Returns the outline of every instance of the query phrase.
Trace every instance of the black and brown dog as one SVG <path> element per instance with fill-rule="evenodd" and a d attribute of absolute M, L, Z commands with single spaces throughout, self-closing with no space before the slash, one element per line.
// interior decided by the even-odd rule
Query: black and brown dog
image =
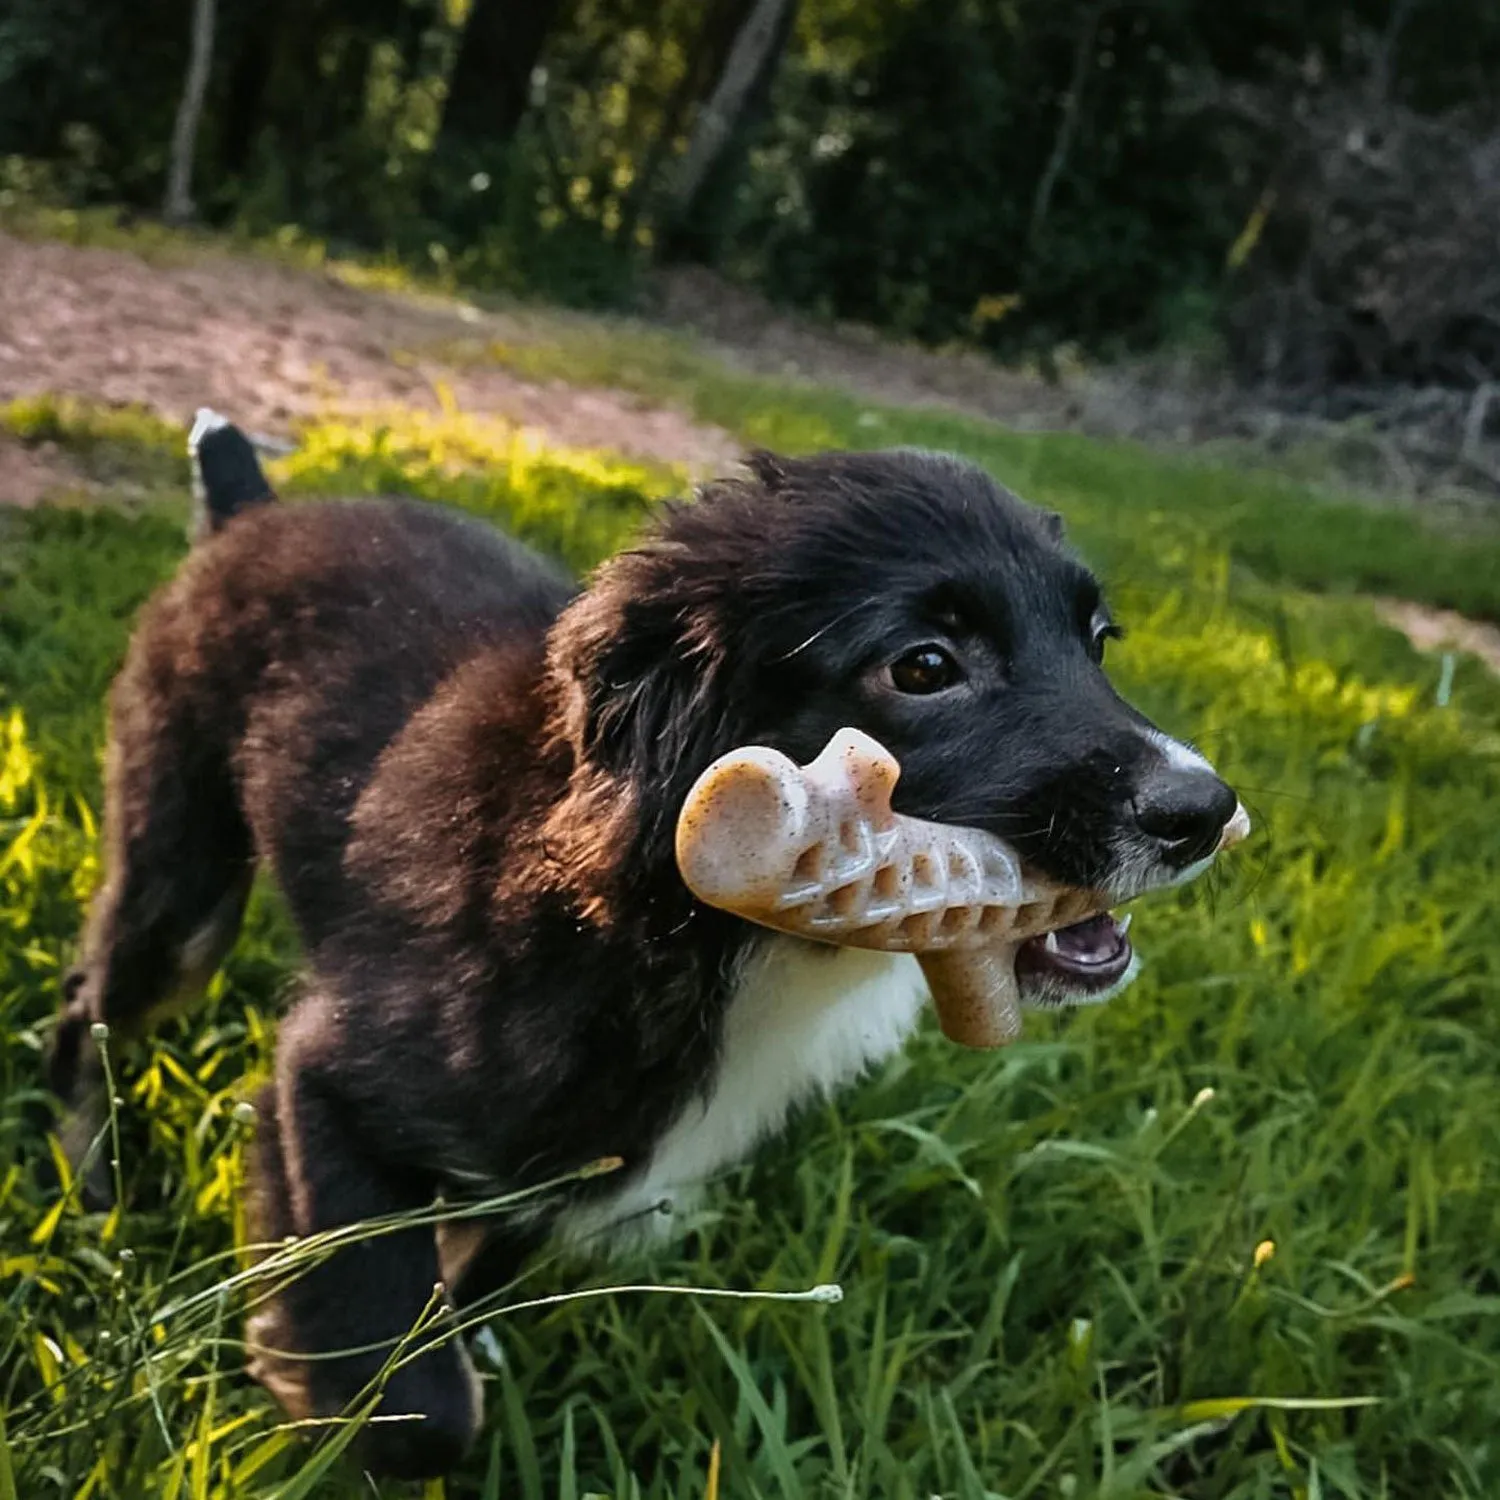
<path fill-rule="evenodd" d="M 823 947 L 764 931 L 694 902 L 673 863 L 674 818 L 692 781 L 719 754 L 755 742 L 808 761 L 841 726 L 867 730 L 899 759 L 898 810 L 995 831 L 1045 876 L 1126 898 L 1191 877 L 1211 858 L 1237 799 L 1198 755 L 1155 729 L 1115 694 L 1101 666 L 1112 624 L 1094 577 L 1061 544 L 1057 519 L 1026 506 L 967 463 L 916 451 L 752 459 L 748 476 L 708 485 L 694 503 L 665 507 L 638 546 L 606 563 L 584 590 L 494 529 L 431 505 L 387 500 L 275 505 L 244 435 L 208 420 L 197 435 L 208 533 L 144 613 L 111 699 L 105 870 L 56 1037 L 57 1087 L 79 1105 L 89 1089 L 93 1023 L 129 1032 L 167 1001 L 199 991 L 234 941 L 257 863 L 273 870 L 306 945 L 307 984 L 280 1031 L 275 1083 L 260 1098 L 254 1197 L 259 1237 L 279 1241 L 460 1196 L 522 1188 L 614 1154 L 625 1169 L 549 1196 L 525 1221 L 505 1220 L 460 1268 L 430 1229 L 406 1228 L 343 1250 L 283 1291 L 252 1327 L 259 1375 L 297 1416 L 337 1415 L 371 1378 L 443 1281 L 456 1307 L 503 1284 L 543 1236 L 606 1237 L 743 1154 L 805 1096 L 848 1080 L 903 1043 L 924 999 L 913 959 Z M 381 1412 L 415 1418 L 368 1429 L 365 1463 L 394 1475 L 441 1473 L 472 1441 L 480 1413 L 465 1349 L 454 1339 L 404 1365 L 386 1385 Z M 1036 1005 L 1097 1000 L 1129 980 L 1134 958 L 1122 925 L 1106 915 L 1024 946 L 1022 995 Z"/>

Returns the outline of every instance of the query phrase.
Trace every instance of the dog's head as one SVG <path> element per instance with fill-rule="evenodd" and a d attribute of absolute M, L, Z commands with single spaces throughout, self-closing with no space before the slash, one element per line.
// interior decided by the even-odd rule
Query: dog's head
<path fill-rule="evenodd" d="M 861 728 L 889 748 L 901 766 L 896 809 L 921 818 L 987 829 L 1008 841 L 1035 871 L 1058 882 L 1098 889 L 1114 904 L 1199 874 L 1242 812 L 1234 794 L 1197 752 L 1161 732 L 1116 694 L 1103 669 L 1107 641 L 1117 632 L 1095 578 L 1064 546 L 1058 519 L 1026 505 L 971 465 L 939 455 L 906 450 L 788 460 L 760 454 L 752 461 L 753 479 L 712 485 L 695 504 L 671 508 L 642 545 L 608 563 L 554 630 L 551 664 L 564 683 L 567 732 L 583 765 L 628 783 L 645 823 L 665 835 L 691 782 L 715 757 L 743 744 L 764 744 L 806 762 L 844 725 Z M 1018 963 L 1025 997 L 1034 1003 L 1074 1003 L 1111 994 L 1130 975 L 1133 956 L 1122 925 L 1107 915 L 1026 945 Z"/>

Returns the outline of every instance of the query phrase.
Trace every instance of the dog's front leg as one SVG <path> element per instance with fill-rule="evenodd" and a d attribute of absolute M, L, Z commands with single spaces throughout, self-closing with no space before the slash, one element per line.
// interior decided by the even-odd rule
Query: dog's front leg
<path fill-rule="evenodd" d="M 432 1477 L 450 1469 L 472 1442 L 482 1411 L 477 1381 L 460 1340 L 449 1335 L 447 1309 L 432 1306 L 440 1274 L 436 1238 L 430 1224 L 379 1229 L 316 1260 L 314 1246 L 306 1246 L 310 1266 L 280 1274 L 250 1318 L 251 1371 L 296 1418 L 331 1419 L 350 1416 L 380 1390 L 380 1401 L 356 1451 L 371 1471 L 398 1477 Z M 252 1184 L 254 1232 L 283 1263 L 288 1251 L 273 1248 L 293 1235 L 298 1240 L 431 1205 L 431 1185 L 382 1157 L 378 1132 L 360 1131 L 333 1067 L 323 1000 L 312 994 L 285 1020 L 278 1046 L 277 1078 L 258 1101 L 257 1157 Z"/>

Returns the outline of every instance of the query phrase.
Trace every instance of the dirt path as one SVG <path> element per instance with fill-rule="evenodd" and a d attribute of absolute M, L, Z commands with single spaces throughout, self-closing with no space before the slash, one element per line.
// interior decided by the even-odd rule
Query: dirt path
<path fill-rule="evenodd" d="M 1402 632 L 1419 651 L 1432 652 L 1452 649 L 1476 656 L 1495 676 L 1500 677 L 1500 627 L 1486 622 L 1472 619 L 1454 611 L 1438 609 L 1401 599 L 1378 598 L 1371 601 L 1376 613 L 1386 624 Z"/>
<path fill-rule="evenodd" d="M 740 449 L 727 433 L 616 391 L 531 383 L 503 370 L 456 370 L 403 352 L 437 347 L 476 334 L 473 311 L 352 288 L 330 276 L 294 270 L 260 260 L 211 251 L 178 264 L 153 264 L 121 251 L 21 240 L 0 232 L 0 401 L 49 391 L 110 403 L 141 403 L 181 423 L 200 405 L 214 406 L 250 428 L 281 436 L 299 418 L 333 413 L 354 414 L 395 405 L 435 410 L 438 382 L 448 387 L 461 408 L 536 429 L 561 446 L 611 449 L 704 471 L 732 464 Z M 31 500 L 47 482 L 47 461 L 33 452 L 18 457 L 13 443 L 0 452 L 0 500 Z"/>
<path fill-rule="evenodd" d="M 76 488 L 84 484 L 83 477 L 52 444 L 26 445 L 8 433 L 0 430 L 0 505 L 9 504 L 28 508 L 51 494 Z"/>

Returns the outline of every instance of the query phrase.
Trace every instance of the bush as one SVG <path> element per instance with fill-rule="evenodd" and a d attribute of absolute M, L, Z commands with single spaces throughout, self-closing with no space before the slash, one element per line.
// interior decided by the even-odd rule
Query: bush
<path fill-rule="evenodd" d="M 1242 90 L 1233 100 L 1269 137 L 1282 164 L 1265 196 L 1267 219 L 1229 308 L 1228 325 L 1235 359 L 1245 375 L 1311 394 L 1341 385 L 1379 382 L 1430 383 L 1467 387 L 1500 378 L 1500 233 L 1500 124 L 1468 109 L 1429 116 L 1372 95 L 1368 85 L 1336 84 L 1289 98 L 1275 92 Z"/>

